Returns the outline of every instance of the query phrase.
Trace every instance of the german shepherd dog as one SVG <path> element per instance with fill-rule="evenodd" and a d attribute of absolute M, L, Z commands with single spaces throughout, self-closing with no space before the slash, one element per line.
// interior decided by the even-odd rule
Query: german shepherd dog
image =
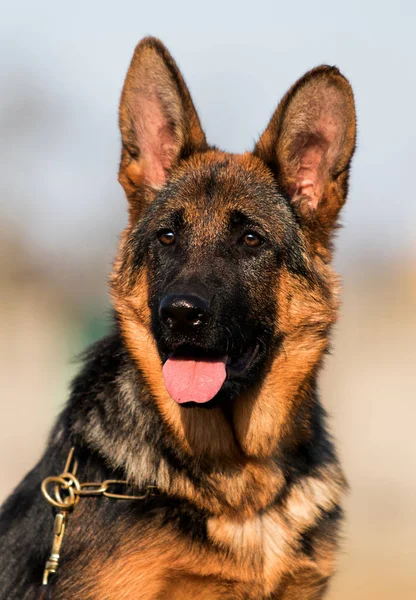
<path fill-rule="evenodd" d="M 115 318 L 112 334 L 95 344 L 86 354 L 83 369 L 73 382 L 71 396 L 52 433 L 45 454 L 4 505 L 1 518 L 0 599 L 51 597 L 57 600 L 197 600 L 321 599 L 333 573 L 346 483 L 324 421 L 324 413 L 317 394 L 317 378 L 337 315 L 340 285 L 330 265 L 333 233 L 346 196 L 350 163 L 355 145 L 355 111 L 351 86 L 335 67 L 320 66 L 305 74 L 284 97 L 252 152 L 234 156 L 208 145 L 188 90 L 173 59 L 160 41 L 148 37 L 137 45 L 123 88 L 119 116 L 122 144 L 119 178 L 129 201 L 129 217 L 110 279 Z M 49 497 L 63 499 L 79 499 L 66 514 L 58 569 L 49 568 L 47 585 L 41 587 L 43 570 L 61 526 L 39 489 L 44 478 L 61 474 L 72 446 L 79 470 L 49 486 Z M 125 498 L 108 497 L 108 480 L 122 480 L 112 489 Z M 92 494 L 84 497 L 76 491 L 79 483 Z"/>

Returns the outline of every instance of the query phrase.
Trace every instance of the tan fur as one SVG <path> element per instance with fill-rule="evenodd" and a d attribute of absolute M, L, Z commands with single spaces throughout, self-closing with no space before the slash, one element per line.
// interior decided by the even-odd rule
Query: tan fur
<path fill-rule="evenodd" d="M 278 290 L 279 322 L 275 325 L 281 333 L 285 335 L 283 347 L 274 359 L 271 369 L 257 391 L 246 396 L 243 401 L 235 405 L 234 418 L 237 437 L 241 446 L 247 454 L 257 456 L 268 456 L 281 438 L 289 435 L 291 431 L 291 415 L 294 411 L 293 401 L 302 402 L 303 398 L 301 391 L 307 379 L 317 366 L 328 343 L 326 337 L 321 335 L 322 331 L 327 331 L 336 319 L 337 297 L 335 288 L 332 305 L 324 301 L 320 289 L 310 290 L 292 275 L 283 269 L 279 277 Z M 329 278 L 333 279 L 331 272 L 325 267 Z M 333 290 L 335 280 L 328 283 Z M 307 327 L 309 335 L 304 335 Z"/>
<path fill-rule="evenodd" d="M 155 523 L 148 526 L 141 524 L 139 529 L 116 525 L 110 536 L 119 536 L 123 543 L 110 557 L 105 556 L 107 548 L 98 546 L 89 550 L 89 556 L 84 557 L 85 572 L 79 568 L 76 584 L 63 585 L 63 590 L 75 600 L 100 599 L 117 600 L 167 598 L 178 597 L 182 589 L 182 598 L 204 598 L 257 599 L 263 596 L 272 597 L 273 591 L 287 586 L 287 573 L 306 572 L 306 583 L 328 577 L 333 571 L 333 549 L 328 541 L 322 541 L 319 561 L 313 562 L 297 554 L 297 535 L 315 522 L 319 510 L 329 509 L 339 501 L 344 481 L 340 472 L 329 469 L 316 477 L 311 477 L 295 488 L 284 504 L 283 510 L 272 507 L 262 513 L 240 520 L 241 515 L 212 517 L 208 522 L 208 536 L 212 547 L 190 542 L 172 528 Z M 93 506 L 84 504 L 84 510 L 74 516 L 67 536 L 78 535 L 77 526 L 93 516 Z"/>

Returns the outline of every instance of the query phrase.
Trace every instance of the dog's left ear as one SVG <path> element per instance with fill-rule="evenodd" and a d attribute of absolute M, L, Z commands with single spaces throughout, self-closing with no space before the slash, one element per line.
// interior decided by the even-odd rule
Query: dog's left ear
<path fill-rule="evenodd" d="M 349 166 L 355 147 L 356 123 L 353 93 L 350 84 L 335 67 L 320 66 L 307 73 L 290 89 L 281 102 L 255 148 L 254 154 L 263 160 L 276 175 L 280 188 L 290 199 L 303 226 L 309 233 L 315 246 L 328 247 L 330 243 L 330 237 L 340 209 L 344 203 L 347 192 Z"/>

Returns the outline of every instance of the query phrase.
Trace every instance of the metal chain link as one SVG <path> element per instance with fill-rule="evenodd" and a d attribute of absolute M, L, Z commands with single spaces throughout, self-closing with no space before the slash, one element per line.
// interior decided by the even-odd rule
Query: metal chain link
<path fill-rule="evenodd" d="M 102 496 L 115 499 L 121 499 L 137 501 L 146 499 L 157 486 L 147 485 L 143 494 L 139 495 L 122 494 L 110 490 L 119 486 L 132 486 L 128 481 L 111 479 L 101 482 L 88 482 L 80 483 L 76 476 L 78 463 L 74 456 L 74 446 L 69 453 L 63 472 L 58 476 L 50 476 L 44 479 L 41 485 L 41 490 L 47 502 L 59 511 L 55 514 L 54 527 L 54 534 L 51 553 L 45 565 L 42 585 L 48 585 L 50 574 L 56 573 L 59 563 L 61 547 L 69 514 L 79 502 L 80 497 Z"/>

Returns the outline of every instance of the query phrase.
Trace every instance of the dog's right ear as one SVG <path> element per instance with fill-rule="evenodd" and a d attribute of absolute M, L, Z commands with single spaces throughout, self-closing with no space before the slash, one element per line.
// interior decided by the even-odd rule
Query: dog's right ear
<path fill-rule="evenodd" d="M 163 187 L 169 176 L 170 171 L 180 159 L 185 158 L 194 152 L 205 150 L 208 146 L 189 92 L 178 68 L 166 48 L 159 40 L 150 37 L 142 40 L 136 48 L 125 81 L 120 102 L 119 121 L 122 139 L 122 152 L 119 173 L 119 180 L 125 191 L 130 203 L 130 214 L 133 222 L 140 217 L 144 205 L 151 201 L 157 190 Z"/>

